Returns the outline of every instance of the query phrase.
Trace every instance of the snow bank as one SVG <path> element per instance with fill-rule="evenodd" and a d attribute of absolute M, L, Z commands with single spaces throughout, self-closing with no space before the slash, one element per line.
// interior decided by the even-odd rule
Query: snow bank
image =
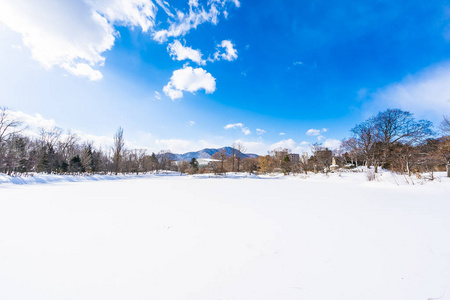
<path fill-rule="evenodd" d="M 311 182 L 329 182 L 327 183 L 347 181 L 360 184 L 369 182 L 367 173 L 374 171 L 364 168 L 360 168 L 351 171 L 331 172 L 327 174 L 321 173 L 316 174 L 312 173 L 305 174 L 285 175 L 277 173 L 264 175 L 259 175 L 244 173 L 209 174 L 201 174 L 189 175 L 168 171 L 142 174 L 138 175 L 132 174 L 122 175 L 124 174 L 114 175 L 62 175 L 30 173 L 29 175 L 14 176 L 10 176 L 0 173 L 0 186 L 6 184 L 17 184 L 19 185 L 28 184 L 58 183 L 77 182 L 114 180 L 155 178 L 163 178 L 169 176 L 185 176 L 191 179 L 273 179 L 296 180 L 305 180 Z M 433 180 L 431 180 L 431 174 L 421 174 L 419 178 L 416 175 L 410 176 L 401 175 L 380 169 L 379 173 L 373 175 L 373 184 L 379 184 L 381 183 L 393 185 L 423 185 L 429 183 L 437 184 L 443 182 L 450 183 L 450 178 L 446 177 L 446 172 L 435 172 L 433 175 Z"/>
<path fill-rule="evenodd" d="M 60 183 L 73 182 L 100 181 L 109 180 L 139 179 L 140 178 L 154 178 L 160 176 L 178 176 L 180 173 L 170 172 L 159 173 L 161 174 L 153 173 L 149 173 L 137 175 L 133 174 L 103 175 L 89 175 L 85 174 L 79 175 L 63 175 L 47 174 L 33 173 L 14 176 L 10 176 L 2 173 L 0 173 L 0 184 L 17 184 L 19 185 L 28 184 Z"/>

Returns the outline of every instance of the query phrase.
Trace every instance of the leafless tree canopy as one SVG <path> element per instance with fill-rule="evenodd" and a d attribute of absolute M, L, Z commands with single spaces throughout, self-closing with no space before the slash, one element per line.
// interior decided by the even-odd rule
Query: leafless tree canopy
<path fill-rule="evenodd" d="M 11 115 L 11 111 L 9 110 L 5 107 L 0 107 L 0 143 L 7 139 L 10 135 L 20 133 L 21 131 L 20 127 L 23 123 L 16 119 Z"/>
<path fill-rule="evenodd" d="M 443 120 L 440 125 L 440 128 L 445 135 L 450 135 L 450 117 L 444 115 Z"/>
<path fill-rule="evenodd" d="M 119 128 L 114 136 L 113 157 L 114 171 L 116 174 L 121 171 L 121 165 L 124 147 L 124 145 L 123 128 L 119 127 Z"/>

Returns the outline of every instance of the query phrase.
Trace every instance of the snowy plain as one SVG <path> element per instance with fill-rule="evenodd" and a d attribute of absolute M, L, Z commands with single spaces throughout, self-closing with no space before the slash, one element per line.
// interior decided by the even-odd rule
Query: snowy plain
<path fill-rule="evenodd" d="M 223 178 L 200 176 L 147 175 L 127 177 L 72 178 L 42 175 L 27 179 L 0 178 L 0 299 L 171 299 L 243 299 L 311 299 L 357 300 L 402 299 L 407 300 L 450 299 L 450 180 L 439 173 L 434 181 L 416 180 L 414 186 L 387 172 L 369 183 L 364 173 L 351 173 L 303 176 L 230 176 Z"/>

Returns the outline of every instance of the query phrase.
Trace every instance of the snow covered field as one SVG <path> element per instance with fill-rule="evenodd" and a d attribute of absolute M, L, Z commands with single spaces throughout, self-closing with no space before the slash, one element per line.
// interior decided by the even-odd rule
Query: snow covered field
<path fill-rule="evenodd" d="M 438 180 L 424 184 L 397 184 L 401 178 L 393 179 L 386 173 L 383 180 L 369 183 L 362 173 L 326 176 L 318 175 L 305 180 L 300 177 L 251 178 L 216 178 L 177 176 L 142 176 L 135 179 L 70 182 L 43 184 L 0 184 L 0 300 L 29 299 L 153 299 L 217 299 L 262 299 L 405 300 L 450 299 L 450 180 L 441 176 Z"/>

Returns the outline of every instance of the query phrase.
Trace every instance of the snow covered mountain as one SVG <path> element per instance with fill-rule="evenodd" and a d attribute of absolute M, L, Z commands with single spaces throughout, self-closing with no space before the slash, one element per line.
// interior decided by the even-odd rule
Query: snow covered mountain
<path fill-rule="evenodd" d="M 190 152 L 182 154 L 172 154 L 175 161 L 182 161 L 184 160 L 189 161 L 193 158 L 199 159 L 200 158 L 204 158 L 208 159 L 212 158 L 213 155 L 218 152 L 225 149 L 227 156 L 231 156 L 233 152 L 233 148 L 231 147 L 223 147 L 218 149 L 212 148 L 207 148 L 194 152 Z M 250 154 L 242 153 L 236 150 L 234 151 L 238 153 L 240 153 L 242 157 L 247 158 L 254 158 L 258 156 L 259 155 L 254 154 Z"/>

